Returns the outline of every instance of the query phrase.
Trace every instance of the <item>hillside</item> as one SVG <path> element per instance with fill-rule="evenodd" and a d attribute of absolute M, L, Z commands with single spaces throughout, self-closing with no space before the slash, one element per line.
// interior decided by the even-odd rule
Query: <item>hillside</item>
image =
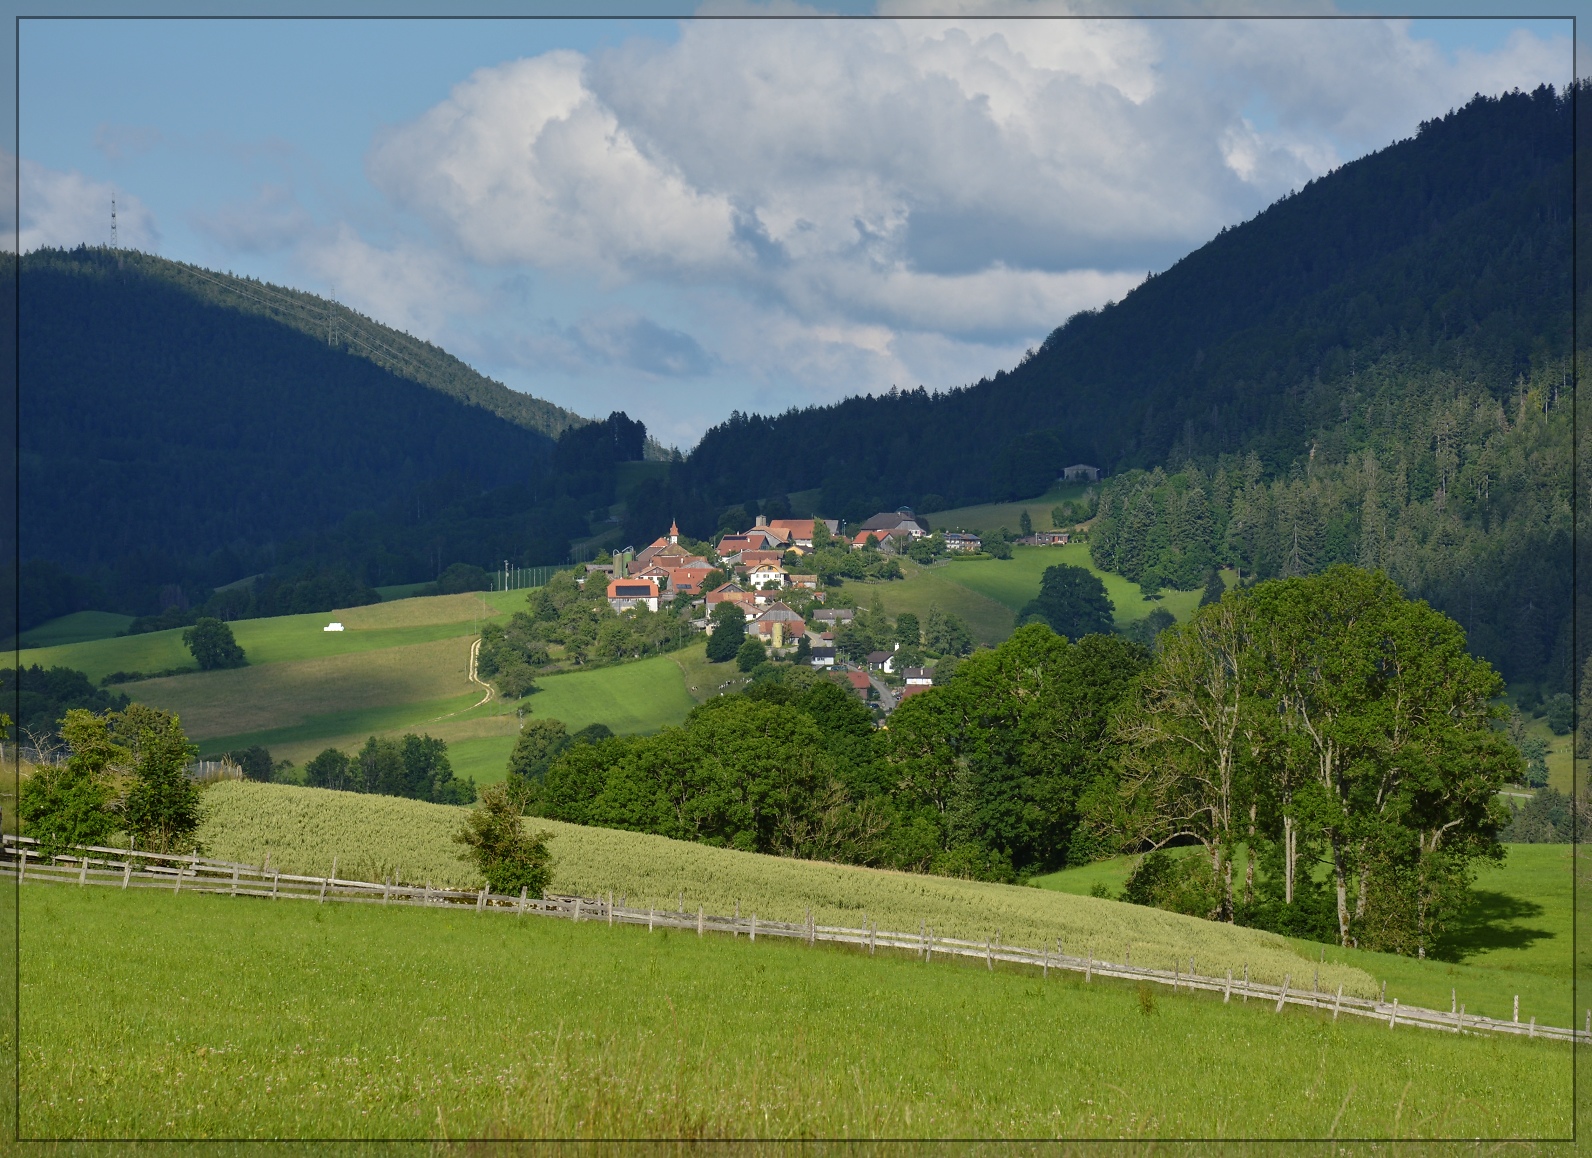
<path fill-rule="evenodd" d="M 886 929 L 913 930 L 926 920 L 943 936 L 974 938 L 1000 933 L 1009 945 L 1097 942 L 1101 956 L 1127 951 L 1142 962 L 1195 956 L 1206 970 L 1250 966 L 1253 977 L 1276 983 L 1305 962 L 1285 939 L 1262 931 L 1214 923 L 1154 909 L 1045 890 L 775 857 L 614 830 L 529 818 L 526 823 L 553 833 L 550 845 L 556 859 L 553 891 L 626 894 L 638 903 L 703 905 L 713 912 L 732 912 L 736 904 L 771 920 L 801 921 L 810 906 L 821 924 L 871 919 Z M 467 809 L 395 798 L 280 785 L 228 782 L 207 789 L 200 838 L 217 858 L 260 863 L 267 849 L 282 871 L 326 873 L 337 855 L 340 875 L 375 880 L 395 872 L 406 882 L 477 886 L 475 869 L 461 862 L 451 837 Z M 1322 973 L 1348 992 L 1371 995 L 1375 982 L 1361 969 L 1331 967 Z"/>
<path fill-rule="evenodd" d="M 1254 450 L 1267 471 L 1287 470 L 1322 427 L 1342 422 L 1341 406 L 1372 404 L 1361 376 L 1376 363 L 1393 363 L 1483 381 L 1498 397 L 1507 397 L 1520 373 L 1569 353 L 1572 101 L 1543 89 L 1477 100 L 1402 141 L 1337 169 L 1219 236 L 1104 309 L 1075 315 L 1018 367 L 967 387 L 933 394 L 917 389 L 767 417 L 739 414 L 709 432 L 690 457 L 683 481 L 721 502 L 823 486 L 827 514 L 842 494 L 854 493 L 861 508 L 938 497 L 948 506 L 1038 494 L 1068 462 L 1093 462 L 1112 473 L 1200 456 Z M 1370 385 L 1385 398 L 1396 394 L 1396 383 Z M 775 452 L 792 444 L 805 448 L 800 456 Z"/>

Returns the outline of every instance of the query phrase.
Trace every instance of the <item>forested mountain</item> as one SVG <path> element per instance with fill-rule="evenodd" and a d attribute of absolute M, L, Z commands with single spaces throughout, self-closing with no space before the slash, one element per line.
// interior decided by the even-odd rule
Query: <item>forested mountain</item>
<path fill-rule="evenodd" d="M 1317 459 L 1354 450 L 1352 434 L 1330 435 L 1373 402 L 1397 400 L 1404 372 L 1433 370 L 1507 399 L 1521 374 L 1568 355 L 1571 338 L 1571 101 L 1547 88 L 1484 99 L 1421 127 L 1416 136 L 1339 168 L 1219 236 L 1110 306 L 1074 316 L 1017 367 L 968 387 L 932 394 L 920 388 L 768 417 L 736 414 L 703 437 L 679 483 L 721 503 L 824 486 L 827 498 L 855 494 L 857 511 L 936 496 L 948 506 L 1040 493 L 1063 464 L 1089 461 L 1112 472 L 1254 450 L 1267 473 L 1285 472 L 1317 443 Z"/>
<path fill-rule="evenodd" d="M 145 615 L 175 602 L 203 601 L 211 588 L 272 569 L 347 570 L 368 584 L 429 580 L 454 561 L 553 563 L 566 557 L 570 538 L 586 536 L 589 512 L 612 502 L 614 456 L 642 456 L 646 432 L 627 420 L 596 424 L 482 378 L 439 350 L 321 304 L 334 329 L 331 341 L 290 304 L 319 301 L 233 278 L 235 293 L 221 277 L 144 255 L 81 249 L 33 252 L 21 260 L 20 279 L 0 278 L 7 298 L 20 280 L 20 555 L 24 559 L 22 625 L 91 604 Z"/>

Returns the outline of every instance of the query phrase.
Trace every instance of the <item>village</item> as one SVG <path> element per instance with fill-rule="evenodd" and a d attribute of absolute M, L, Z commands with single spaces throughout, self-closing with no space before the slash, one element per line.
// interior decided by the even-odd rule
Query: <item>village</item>
<path fill-rule="evenodd" d="M 899 662 L 902 643 L 847 658 L 838 638 L 856 619 L 855 607 L 831 605 L 824 563 L 878 561 L 872 572 L 847 568 L 853 575 L 900 577 L 895 558 L 908 555 L 921 561 L 951 555 L 977 555 L 986 548 L 982 535 L 965 531 L 932 531 L 927 520 L 906 506 L 878 513 L 853 528 L 833 519 L 757 517 L 749 529 L 722 533 L 715 545 L 683 538 L 677 524 L 644 548 L 613 551 L 610 562 L 585 564 L 580 583 L 605 582 L 607 601 L 616 613 L 655 614 L 682 599 L 691 601 L 691 626 L 712 636 L 724 619 L 720 609 L 726 605 L 740 609 L 746 639 L 762 644 L 768 659 L 803 664 L 844 677 L 856 694 L 883 715 L 934 684 L 936 671 L 908 648 L 907 663 Z M 1028 533 L 1014 542 L 1026 545 L 1067 545 L 1070 532 L 1053 530 Z M 1097 467 L 1068 467 L 1067 479 L 1098 479 Z"/>

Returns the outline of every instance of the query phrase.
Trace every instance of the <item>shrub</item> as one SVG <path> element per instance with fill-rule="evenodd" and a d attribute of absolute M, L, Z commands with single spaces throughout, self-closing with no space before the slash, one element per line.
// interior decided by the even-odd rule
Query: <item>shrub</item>
<path fill-rule="evenodd" d="M 520 807 L 503 784 L 484 789 L 479 805 L 467 815 L 464 826 L 453 838 L 468 849 L 459 858 L 474 864 L 494 892 L 511 895 L 524 888 L 531 896 L 540 897 L 551 879 L 553 864 L 546 844 L 548 833 L 526 833 L 521 818 Z"/>

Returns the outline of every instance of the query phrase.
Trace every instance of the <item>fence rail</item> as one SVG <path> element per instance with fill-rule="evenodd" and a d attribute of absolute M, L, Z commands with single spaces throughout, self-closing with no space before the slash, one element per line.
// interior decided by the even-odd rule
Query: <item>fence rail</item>
<path fill-rule="evenodd" d="M 1287 1005 L 1386 1022 L 1453 1033 L 1496 1033 L 1592 1044 L 1592 1010 L 1585 1029 L 1554 1027 L 1518 1019 L 1506 1020 L 1467 1014 L 1461 1005 L 1446 1012 L 1335 992 L 1294 987 L 1288 975 L 1280 987 L 1233 976 L 1215 977 L 1098 959 L 1089 948 L 1083 956 L 1065 953 L 1060 942 L 1054 951 L 940 936 L 926 925 L 917 934 L 880 930 L 873 923 L 861 928 L 815 924 L 811 916 L 797 923 L 695 911 L 628 907 L 623 898 L 546 894 L 538 898 L 477 891 L 338 879 L 334 860 L 331 876 L 292 874 L 238 862 L 88 845 L 44 858 L 33 839 L 7 835 L 0 853 L 0 874 L 21 883 L 150 888 L 275 899 L 441 906 L 520 916 L 533 915 L 680 930 L 746 936 L 753 943 L 760 936 L 849 945 L 872 955 L 880 950 L 910 952 L 927 963 L 938 957 L 981 959 L 991 971 L 997 963 L 1030 967 L 1045 976 L 1052 970 L 1081 974 L 1087 983 L 1097 977 L 1151 983 L 1181 990 L 1221 993 L 1225 1004 L 1234 999 L 1272 1002 L 1277 1013 Z"/>

